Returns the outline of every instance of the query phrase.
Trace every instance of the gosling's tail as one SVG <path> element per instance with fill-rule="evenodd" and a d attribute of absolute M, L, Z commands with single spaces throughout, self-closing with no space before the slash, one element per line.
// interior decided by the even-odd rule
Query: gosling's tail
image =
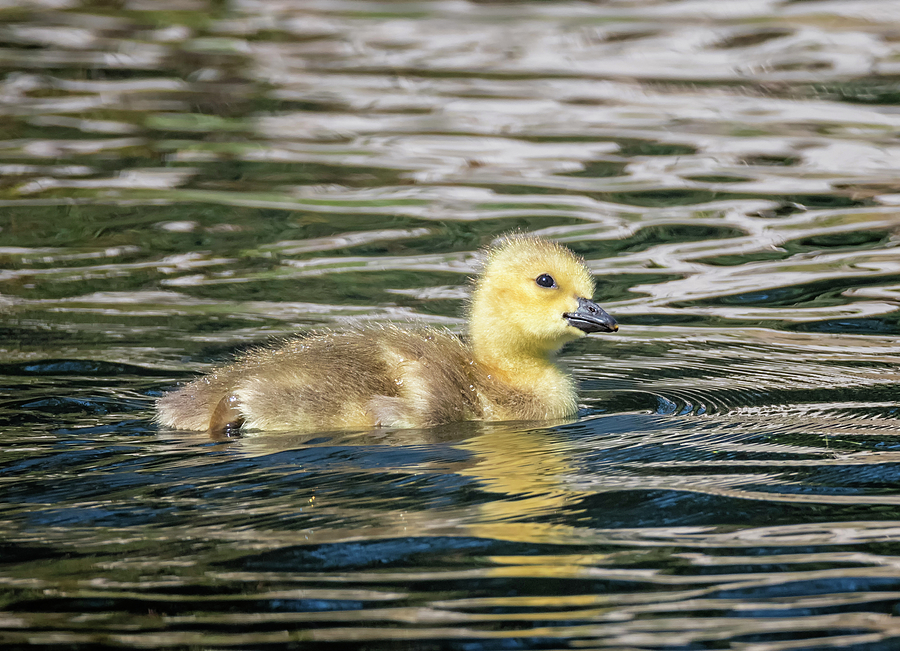
<path fill-rule="evenodd" d="M 214 412 L 226 393 L 223 389 L 211 386 L 204 378 L 200 378 L 159 398 L 156 403 L 156 422 L 168 427 L 184 430 L 205 431 L 209 429 Z"/>

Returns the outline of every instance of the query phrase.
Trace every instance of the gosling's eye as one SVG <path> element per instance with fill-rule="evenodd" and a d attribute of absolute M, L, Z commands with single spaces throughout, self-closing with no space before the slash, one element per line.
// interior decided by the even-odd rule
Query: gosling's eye
<path fill-rule="evenodd" d="M 542 274 L 537 277 L 535 282 L 540 286 L 546 288 L 554 288 L 557 286 L 555 281 L 551 275 L 547 274 Z"/>

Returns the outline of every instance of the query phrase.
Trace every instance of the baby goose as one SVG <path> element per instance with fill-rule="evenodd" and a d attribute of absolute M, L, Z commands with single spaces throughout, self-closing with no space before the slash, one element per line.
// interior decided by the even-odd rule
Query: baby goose
<path fill-rule="evenodd" d="M 220 432 L 228 427 L 268 430 L 318 430 L 378 427 L 424 427 L 461 420 L 535 420 L 567 418 L 577 411 L 573 379 L 553 362 L 554 355 L 564 344 L 589 333 L 617 331 L 617 322 L 592 300 L 594 281 L 583 261 L 562 245 L 534 237 L 511 236 L 489 252 L 484 270 L 477 279 L 469 308 L 468 345 L 447 331 L 426 327 L 406 330 L 391 326 L 368 326 L 341 332 L 296 337 L 282 344 L 247 352 L 232 364 L 220 367 L 157 400 L 157 421 L 172 428 Z"/>

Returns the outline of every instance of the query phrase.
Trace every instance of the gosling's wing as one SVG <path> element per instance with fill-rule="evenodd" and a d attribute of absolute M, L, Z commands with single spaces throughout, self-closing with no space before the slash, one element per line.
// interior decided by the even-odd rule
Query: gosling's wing
<path fill-rule="evenodd" d="M 388 375 L 396 388 L 396 400 L 380 401 L 381 411 L 395 416 L 395 425 L 406 427 L 426 427 L 442 423 L 478 419 L 482 417 L 474 364 L 469 350 L 457 337 L 445 331 L 427 328 L 410 331 L 391 329 L 386 331 L 382 343 L 382 353 Z"/>

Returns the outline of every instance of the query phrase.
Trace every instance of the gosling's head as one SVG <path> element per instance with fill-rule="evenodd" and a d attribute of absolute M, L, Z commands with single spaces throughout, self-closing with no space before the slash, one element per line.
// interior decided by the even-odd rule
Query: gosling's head
<path fill-rule="evenodd" d="M 470 334 L 477 358 L 530 355 L 544 357 L 556 351 L 564 344 L 592 332 L 610 332 L 618 329 L 616 321 L 593 301 L 594 281 L 583 260 L 561 245 L 535 237 L 511 236 L 489 251 L 483 272 L 476 281 L 470 308 Z"/>

